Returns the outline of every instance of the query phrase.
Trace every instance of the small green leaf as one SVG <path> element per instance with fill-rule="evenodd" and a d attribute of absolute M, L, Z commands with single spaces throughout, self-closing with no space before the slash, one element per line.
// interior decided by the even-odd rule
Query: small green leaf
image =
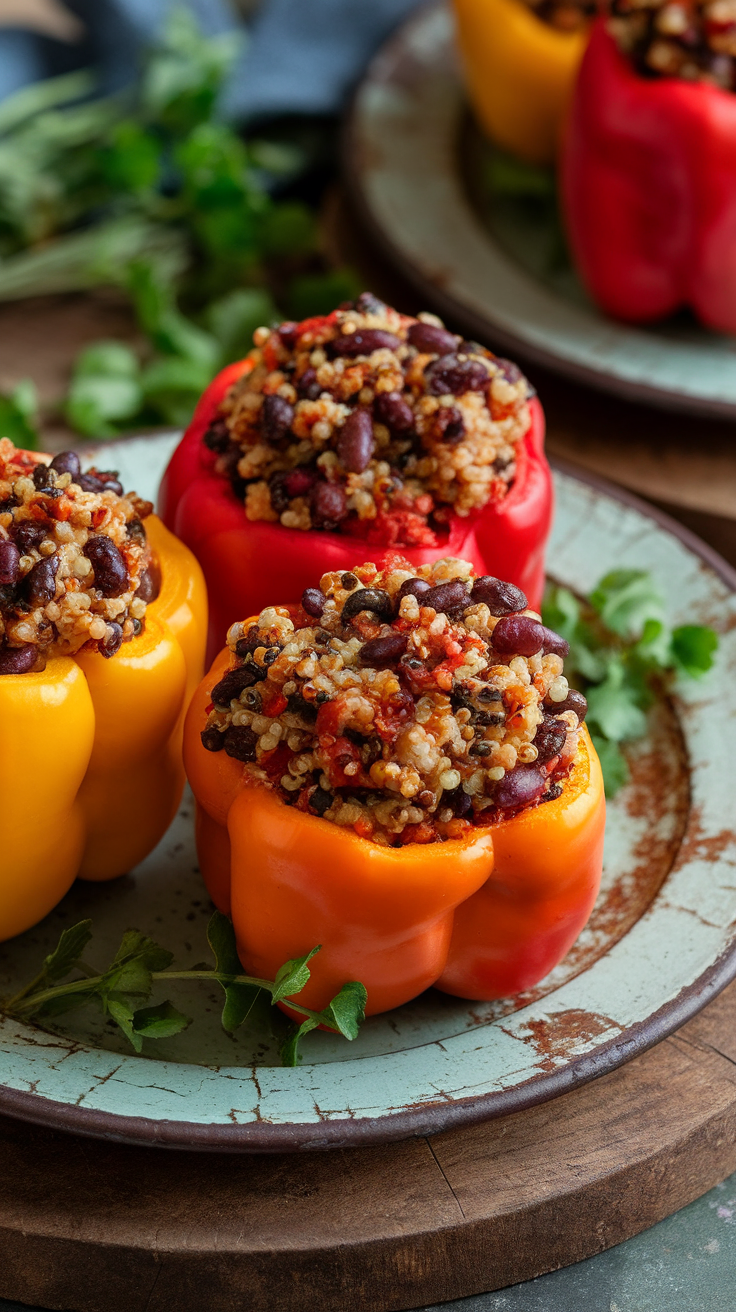
<path fill-rule="evenodd" d="M 295 1026 L 280 1049 L 280 1055 L 283 1067 L 296 1067 L 301 1059 L 299 1047 L 300 1040 L 308 1033 L 317 1027 L 319 1022 L 308 1016 L 300 1025 Z"/>
<path fill-rule="evenodd" d="M 207 938 L 215 957 L 216 969 L 220 974 L 236 976 L 241 974 L 243 969 L 238 956 L 234 929 L 230 918 L 216 910 L 208 923 Z M 221 1018 L 222 1027 L 230 1033 L 235 1031 L 247 1018 L 263 990 L 251 985 L 219 981 L 226 995 Z"/>
<path fill-rule="evenodd" d="M 671 644 L 672 654 L 676 666 L 692 678 L 699 678 L 712 668 L 714 657 L 719 642 L 717 634 L 710 627 L 694 625 L 685 625 L 677 628 L 672 632 Z"/>
<path fill-rule="evenodd" d="M 259 326 L 270 324 L 277 316 L 276 308 L 270 294 L 260 289 L 241 289 L 233 291 L 211 303 L 207 310 L 206 321 L 207 327 L 219 343 L 223 359 L 228 362 L 243 357 L 253 346 L 253 333 Z"/>
<path fill-rule="evenodd" d="M 292 959 L 283 964 L 277 972 L 271 998 L 274 1004 L 284 999 L 293 997 L 302 991 L 309 980 L 311 972 L 309 971 L 307 963 L 321 950 L 319 945 L 301 958 Z"/>
<path fill-rule="evenodd" d="M 37 450 L 39 446 L 37 399 L 35 386 L 30 379 L 24 379 L 8 394 L 0 395 L 0 437 L 7 437 L 18 447 L 28 450 Z"/>
<path fill-rule="evenodd" d="M 637 638 L 643 631 L 647 620 L 664 621 L 664 602 L 649 573 L 642 570 L 622 569 L 613 571 L 602 578 L 590 596 L 590 602 L 608 628 L 623 638 Z"/>
<path fill-rule="evenodd" d="M 365 1019 L 365 1008 L 367 1001 L 367 991 L 364 985 L 357 981 L 350 981 L 343 986 L 324 1011 L 325 1023 L 334 1026 L 346 1039 L 353 1040 L 357 1037 L 361 1025 Z"/>
<path fill-rule="evenodd" d="M 98 377 L 130 379 L 138 377 L 139 365 L 137 356 L 133 349 L 123 342 L 102 339 L 84 348 L 77 356 L 74 365 L 74 378 Z"/>
<path fill-rule="evenodd" d="M 646 718 L 640 706 L 641 691 L 638 686 L 633 686 L 627 677 L 627 672 L 620 658 L 614 657 L 609 662 L 607 677 L 601 684 L 590 688 L 587 693 L 589 722 L 596 724 L 606 738 L 615 742 L 630 740 L 641 737 L 646 729 Z"/>
<path fill-rule="evenodd" d="M 113 966 L 139 960 L 151 971 L 161 971 L 167 969 L 173 961 L 173 954 L 156 943 L 149 937 L 136 930 L 132 929 L 125 932 L 119 948 L 113 962 Z"/>
<path fill-rule="evenodd" d="M 314 214 L 305 206 L 298 202 L 284 202 L 272 208 L 262 222 L 260 229 L 261 243 L 265 254 L 274 256 L 281 255 L 293 256 L 301 252 L 307 252 L 313 249 L 316 243 L 316 226 Z M 340 291 L 345 289 L 345 273 L 341 274 Z M 334 275 L 324 275 L 330 280 L 330 284 L 334 286 Z M 324 282 L 319 287 L 319 294 L 324 296 Z M 332 308 L 339 302 L 333 301 Z M 342 294 L 339 299 L 347 299 Z"/>
<path fill-rule="evenodd" d="M 132 1027 L 136 1034 L 146 1038 L 159 1039 L 172 1036 L 187 1028 L 191 1020 L 176 1009 L 169 1000 L 156 1005 L 136 1010 L 132 1018 Z"/>
<path fill-rule="evenodd" d="M 607 739 L 593 731 L 591 737 L 599 757 L 603 775 L 606 797 L 612 798 L 629 779 L 629 769 L 625 758 L 618 744 Z"/>
<path fill-rule="evenodd" d="M 92 920 L 86 919 L 62 932 L 57 945 L 53 952 L 46 957 L 43 964 L 43 981 L 54 982 L 60 981 L 73 970 L 92 936 Z"/>
<path fill-rule="evenodd" d="M 289 314 L 298 320 L 315 315 L 327 314 L 343 301 L 353 300 L 362 290 L 362 282 L 351 269 L 340 269 L 324 275 L 305 275 L 295 279 L 290 288 L 287 299 L 287 307 Z"/>
<path fill-rule="evenodd" d="M 556 191 L 554 170 L 552 168 L 528 164 L 511 155 L 507 155 L 496 149 L 487 164 L 487 178 L 492 191 L 497 195 L 519 197 L 553 197 Z"/>
<path fill-rule="evenodd" d="M 133 1025 L 134 1011 L 129 1002 L 123 997 L 109 995 L 104 1000 L 105 1011 L 111 1016 L 138 1054 L 142 1052 L 142 1038 L 135 1030 Z"/>
<path fill-rule="evenodd" d="M 162 144 L 158 138 L 134 120 L 125 120 L 114 127 L 109 145 L 102 157 L 102 165 L 105 176 L 112 186 L 123 191 L 145 191 L 155 186 L 159 176 Z"/>

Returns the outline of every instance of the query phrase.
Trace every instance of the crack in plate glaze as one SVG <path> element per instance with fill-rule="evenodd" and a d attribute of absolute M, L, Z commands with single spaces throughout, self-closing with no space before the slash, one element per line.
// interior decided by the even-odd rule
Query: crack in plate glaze
<path fill-rule="evenodd" d="M 557 516 L 549 556 L 556 578 L 583 594 L 612 566 L 648 565 L 677 624 L 697 618 L 714 624 L 723 636 L 716 666 L 707 680 L 679 687 L 671 701 L 658 701 L 649 714 L 647 737 L 630 751 L 631 781 L 609 806 L 603 886 L 592 919 L 566 959 L 534 991 L 492 1004 L 469 1003 L 431 991 L 395 1012 L 369 1020 L 354 1045 L 322 1032 L 310 1035 L 302 1067 L 282 1069 L 268 1025 L 230 1038 L 218 1026 L 221 996 L 214 987 L 171 985 L 167 992 L 196 1022 L 183 1034 L 133 1055 L 114 1027 L 93 1013 L 72 1012 L 56 1034 L 6 1019 L 0 1023 L 0 1111 L 90 1134 L 201 1149 L 271 1151 L 389 1140 L 517 1110 L 611 1069 L 678 1027 L 736 973 L 736 835 L 730 827 L 736 793 L 736 767 L 729 741 L 736 710 L 736 605 L 733 574 L 707 548 L 635 501 L 569 474 L 556 475 Z M 0 949 L 0 996 L 28 977 L 64 927 L 87 915 L 93 919 L 100 962 L 113 951 L 124 928 L 134 924 L 171 949 L 183 967 L 207 957 L 205 929 L 211 909 L 197 869 L 189 795 L 158 849 L 131 874 L 110 884 L 77 884 L 45 922 Z M 105 447 L 125 484 L 150 497 L 173 444 L 174 435 Z"/>

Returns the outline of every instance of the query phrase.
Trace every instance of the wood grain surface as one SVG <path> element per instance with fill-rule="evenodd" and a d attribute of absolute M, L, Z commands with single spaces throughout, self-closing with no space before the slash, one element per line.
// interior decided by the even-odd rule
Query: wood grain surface
<path fill-rule="evenodd" d="M 415 1307 L 505 1286 L 587 1257 L 639 1232 L 700 1195 L 736 1168 L 736 989 L 734 984 L 677 1034 L 614 1073 L 533 1110 L 480 1126 L 382 1148 L 272 1157 L 227 1156 L 122 1148 L 0 1119 L 0 1296 L 34 1305 L 87 1312 L 260 1312 L 300 1312 L 311 1304 L 325 1312 L 377 1312 Z"/>

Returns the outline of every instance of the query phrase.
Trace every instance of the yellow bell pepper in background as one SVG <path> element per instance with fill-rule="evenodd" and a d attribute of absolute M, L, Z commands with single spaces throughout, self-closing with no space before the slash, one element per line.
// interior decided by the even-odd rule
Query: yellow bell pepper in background
<path fill-rule="evenodd" d="M 42 671 L 0 677 L 0 723 L 3 735 L 0 775 L 0 941 L 16 935 L 41 920 L 65 894 L 78 874 L 85 879 L 104 880 L 120 875 L 142 860 L 161 838 L 176 812 L 184 782 L 181 748 L 183 719 L 189 695 L 201 678 L 207 627 L 206 594 L 201 569 L 188 549 L 172 535 L 155 515 L 146 519 L 146 532 L 161 569 L 161 591 L 147 608 L 144 630 L 108 659 L 96 652 L 80 651 L 73 657 L 53 656 Z"/>
<path fill-rule="evenodd" d="M 561 31 L 541 20 L 523 0 L 454 0 L 458 37 L 470 99 L 481 126 L 498 145 L 532 164 L 552 164 L 556 158 L 566 111 L 571 98 L 578 67 L 588 41 L 588 25 L 571 32 Z"/>

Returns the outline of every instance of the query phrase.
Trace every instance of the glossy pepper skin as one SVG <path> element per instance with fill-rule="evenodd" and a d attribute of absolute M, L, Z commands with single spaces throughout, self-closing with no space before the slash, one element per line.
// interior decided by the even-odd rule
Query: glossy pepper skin
<path fill-rule="evenodd" d="M 706 325 L 733 334 L 736 328 L 736 95 L 713 86 L 674 78 L 643 78 L 619 50 L 601 19 L 597 20 L 581 69 L 571 113 L 562 169 L 564 205 L 568 232 L 577 266 L 594 299 L 610 315 L 632 322 L 655 321 L 688 304 Z"/>
<path fill-rule="evenodd" d="M 588 28 L 564 33 L 541 20 L 524 0 L 454 0 L 458 39 L 470 98 L 480 123 L 491 139 L 513 154 L 532 164 L 552 164 L 557 157 L 564 119 L 572 94 L 575 77 L 588 37 Z"/>
<path fill-rule="evenodd" d="M 304 589 L 328 571 L 342 568 L 351 536 L 330 532 L 293 529 L 264 521 L 251 522 L 246 518 L 243 502 L 236 498 L 227 479 L 214 472 L 215 455 L 204 446 L 201 439 L 216 417 L 223 396 L 249 365 L 244 361 L 224 369 L 202 396 L 191 424 L 169 464 L 161 488 L 162 515 L 169 528 L 191 549 L 203 568 L 208 590 L 210 621 L 207 658 L 210 662 L 223 644 L 230 625 L 246 614 L 259 613 L 276 595 L 297 602 Z M 552 477 L 544 453 L 544 414 L 536 396 L 530 402 L 531 426 L 520 445 L 514 482 L 506 497 L 468 518 L 453 517 L 449 537 L 436 547 L 400 547 L 401 554 L 416 566 L 452 555 L 471 561 L 478 574 L 493 574 L 521 586 L 533 608 L 540 608 L 544 580 L 544 553 L 553 513 Z M 366 551 L 379 567 L 389 551 L 370 544 Z"/>
<path fill-rule="evenodd" d="M 212 688 L 229 665 L 229 650 L 222 651 L 192 700 L 185 725 L 184 762 L 197 802 L 197 843 L 202 874 L 216 906 L 232 915 L 242 962 L 248 971 L 269 979 L 282 962 L 321 943 L 303 999 L 310 1007 L 321 1009 L 347 980 L 360 979 L 367 987 L 369 1015 L 399 1006 L 432 985 L 473 1000 L 506 996 L 537 982 L 564 955 L 588 918 L 600 883 L 605 806 L 600 766 L 587 732 L 583 731 L 577 759 L 561 797 L 493 827 L 472 829 L 469 836 L 434 844 L 384 848 L 326 821 L 283 804 L 274 792 L 245 782 L 243 765 L 222 752 L 207 753 L 200 740 Z"/>
<path fill-rule="evenodd" d="M 162 837 L 178 806 L 184 780 L 180 748 L 187 700 L 202 674 L 206 625 L 206 593 L 198 563 L 154 515 L 146 520 L 147 535 L 162 570 L 160 595 L 148 605 L 144 630 L 108 660 L 96 652 L 79 651 L 74 657 L 52 656 L 42 672 L 0 676 L 0 714 L 4 743 L 0 758 L 0 832 L 3 836 L 0 890 L 0 941 L 16 935 L 41 920 L 65 894 L 75 877 L 104 881 L 120 875 L 142 860 Z"/>

